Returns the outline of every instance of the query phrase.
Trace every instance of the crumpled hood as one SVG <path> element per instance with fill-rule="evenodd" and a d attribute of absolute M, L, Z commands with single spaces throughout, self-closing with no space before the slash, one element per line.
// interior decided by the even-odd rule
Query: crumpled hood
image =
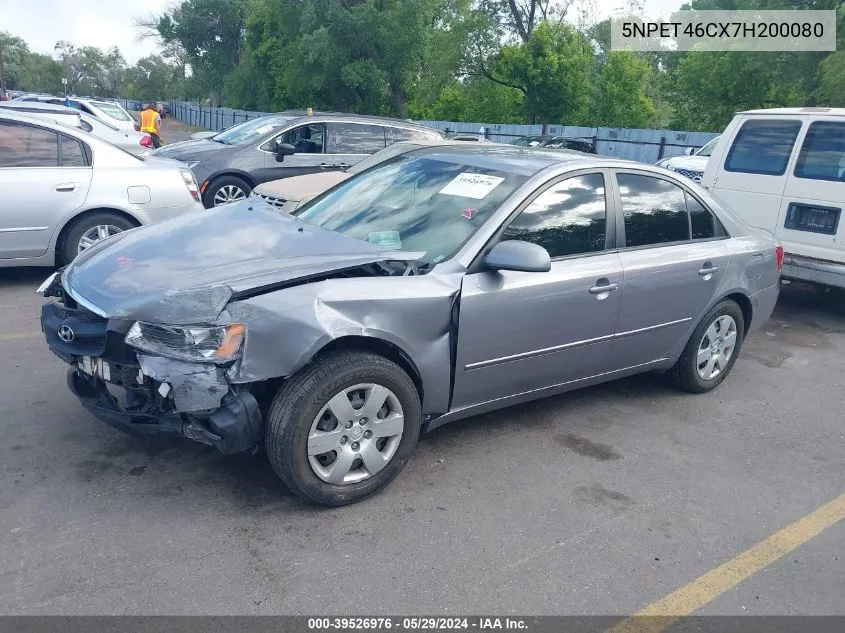
<path fill-rule="evenodd" d="M 423 254 L 390 251 L 361 240 L 304 223 L 265 204 L 247 200 L 204 212 L 191 213 L 163 223 L 138 228 L 119 234 L 79 255 L 65 271 L 63 279 L 65 286 L 79 301 L 111 318 L 132 318 L 154 322 L 177 324 L 211 322 L 217 317 L 234 293 L 249 292 L 383 260 L 416 260 Z"/>
<path fill-rule="evenodd" d="M 184 160 L 197 159 L 206 154 L 234 149 L 235 146 L 227 145 L 206 139 L 199 139 L 180 142 L 166 145 L 154 151 L 152 155 L 158 157 L 165 157 L 180 160 Z"/>

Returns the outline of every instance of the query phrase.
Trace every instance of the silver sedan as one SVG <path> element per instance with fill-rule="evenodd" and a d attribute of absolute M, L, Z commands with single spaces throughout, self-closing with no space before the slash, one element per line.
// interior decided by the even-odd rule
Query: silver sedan
<path fill-rule="evenodd" d="M 190 170 L 181 163 L 165 159 L 134 156 L 84 131 L 43 119 L 1 109 L 0 114 L 0 191 L 4 192 L 0 208 L 0 267 L 53 265 L 57 262 L 68 263 L 80 253 L 101 240 L 125 230 L 203 210 L 197 184 Z"/>
<path fill-rule="evenodd" d="M 412 454 L 420 432 L 476 414 L 642 372 L 664 370 L 679 387 L 696 394 L 716 388 L 732 371 L 747 333 L 767 321 L 777 300 L 783 249 L 771 235 L 749 227 L 697 185 L 667 170 L 625 161 L 470 143 L 417 149 L 351 177 L 289 215 L 255 199 L 125 234 L 84 254 L 44 289 L 62 303 L 46 303 L 41 316 L 47 343 L 70 366 L 68 383 L 83 405 L 102 420 L 129 433 L 170 433 L 213 445 L 225 454 L 264 447 L 274 469 L 291 489 L 309 500 L 334 506 L 357 501 L 382 489 L 398 474 Z M 109 393 L 123 388 L 131 405 L 124 407 Z"/>

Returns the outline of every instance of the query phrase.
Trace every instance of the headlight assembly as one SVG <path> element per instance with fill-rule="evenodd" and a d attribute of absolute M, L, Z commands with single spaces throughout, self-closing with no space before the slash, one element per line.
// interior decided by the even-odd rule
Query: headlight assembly
<path fill-rule="evenodd" d="M 226 363 L 239 357 L 245 334 L 245 326 L 239 323 L 218 327 L 168 326 L 151 324 L 138 321 L 132 325 L 125 338 L 127 344 L 137 349 L 161 356 L 187 361 L 205 363 Z"/>

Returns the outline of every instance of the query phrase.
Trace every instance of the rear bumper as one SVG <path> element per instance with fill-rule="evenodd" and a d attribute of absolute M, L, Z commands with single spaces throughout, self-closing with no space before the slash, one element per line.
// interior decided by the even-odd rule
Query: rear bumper
<path fill-rule="evenodd" d="M 841 263 L 804 257 L 787 253 L 784 256 L 784 262 L 782 273 L 783 278 L 817 283 L 840 288 L 845 288 L 845 264 Z"/>

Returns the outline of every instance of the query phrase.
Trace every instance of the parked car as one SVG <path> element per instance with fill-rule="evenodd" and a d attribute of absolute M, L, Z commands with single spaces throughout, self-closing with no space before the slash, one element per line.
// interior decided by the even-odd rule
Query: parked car
<path fill-rule="evenodd" d="M 40 102 L 8 102 L 0 104 L 1 108 L 60 123 L 81 129 L 124 150 L 137 155 L 148 154 L 153 150 L 151 135 L 133 130 L 121 130 L 107 121 L 69 107 Z"/>
<path fill-rule="evenodd" d="M 693 148 L 687 148 L 683 156 L 674 156 L 663 158 L 654 164 L 674 171 L 696 182 L 700 182 L 710 156 L 718 142 L 720 137 L 717 136 L 702 147 L 697 150 Z"/>
<path fill-rule="evenodd" d="M 285 112 L 249 120 L 209 138 L 170 144 L 155 151 L 154 155 L 174 158 L 187 163 L 193 170 L 201 187 L 205 207 L 212 207 L 244 199 L 260 183 L 292 176 L 347 168 L 393 142 L 421 138 L 442 138 L 441 132 L 409 122 L 368 116 L 316 113 L 312 116 L 299 112 Z"/>
<path fill-rule="evenodd" d="M 524 147 L 546 147 L 552 149 L 569 149 L 585 153 L 596 154 L 596 149 L 591 139 L 575 138 L 552 135 L 530 135 L 516 138 L 509 144 Z"/>
<path fill-rule="evenodd" d="M 66 263 L 97 242 L 119 232 L 144 224 L 149 224 L 202 209 L 197 184 L 190 170 L 175 161 L 153 158 L 141 159 L 79 129 L 0 108 L 0 188 L 3 192 L 3 203 L 0 207 L 0 267 L 53 265 L 58 261 Z"/>
<path fill-rule="evenodd" d="M 747 333 L 768 320 L 779 294 L 780 246 L 770 234 L 749 227 L 699 186 L 666 170 L 625 161 L 566 156 L 495 145 L 422 147 L 356 175 L 289 215 L 249 200 L 122 234 L 84 254 L 41 287 L 44 294 L 60 298 L 41 309 L 48 346 L 69 364 L 68 385 L 84 406 L 103 421 L 132 434 L 167 433 L 209 444 L 228 454 L 264 446 L 274 470 L 294 492 L 314 502 L 338 506 L 358 501 L 382 489 L 401 471 L 414 450 L 420 432 L 479 413 L 645 371 L 664 370 L 684 389 L 697 393 L 716 388 L 731 371 Z M 126 390 L 125 405 L 108 390 Z"/>
<path fill-rule="evenodd" d="M 120 129 L 135 130 L 135 121 L 130 114 L 117 103 L 98 100 L 93 100 L 76 97 L 60 97 L 53 95 L 24 95 L 14 101 L 30 101 L 48 103 L 55 105 L 66 105 L 106 121 Z"/>
<path fill-rule="evenodd" d="M 785 278 L 845 288 L 845 222 L 840 221 L 845 203 L 845 109 L 809 107 L 754 110 L 738 113 L 728 126 L 713 151 L 701 183 L 733 208 L 751 225 L 768 230 L 783 242 L 786 253 L 783 274 Z"/>
<path fill-rule="evenodd" d="M 252 191 L 252 196 L 259 198 L 277 208 L 289 213 L 316 196 L 349 178 L 387 160 L 422 147 L 451 144 L 454 140 L 432 139 L 419 139 L 421 140 L 397 142 L 377 152 L 344 170 L 322 172 L 286 178 L 260 184 Z"/>

